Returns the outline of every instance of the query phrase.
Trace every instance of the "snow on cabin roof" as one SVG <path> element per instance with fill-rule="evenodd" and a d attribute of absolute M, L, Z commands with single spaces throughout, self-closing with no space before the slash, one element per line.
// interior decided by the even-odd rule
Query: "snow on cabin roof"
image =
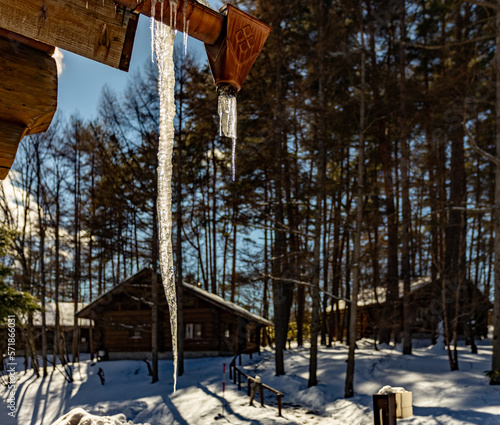
<path fill-rule="evenodd" d="M 184 282 L 183 284 L 184 288 L 194 293 L 208 302 L 216 305 L 225 310 L 254 322 L 267 326 L 274 326 L 272 322 L 256 314 L 250 312 L 244 308 L 232 302 L 225 300 L 221 297 L 196 286 Z M 100 304 L 114 293 L 123 291 L 126 286 L 136 286 L 141 285 L 143 281 L 149 278 L 152 274 L 152 270 L 148 268 L 144 268 L 143 270 L 132 276 L 124 280 L 117 285 L 101 295 L 92 302 L 80 310 L 76 315 L 80 317 L 86 317 L 94 307 Z M 149 287 L 151 285 L 145 285 Z"/>
<path fill-rule="evenodd" d="M 258 315 L 254 314 L 250 312 L 244 308 L 215 294 L 209 292 L 203 289 L 187 283 L 182 284 L 185 288 L 194 292 L 202 298 L 209 302 L 219 305 L 222 308 L 230 311 L 238 315 L 246 318 L 252 321 L 268 326 L 274 326 L 272 322 Z"/>
<path fill-rule="evenodd" d="M 74 302 L 59 302 L 60 322 L 60 326 L 69 327 L 73 327 L 74 323 Z M 46 325 L 51 327 L 55 327 L 55 309 L 56 307 L 55 302 L 50 302 L 46 304 Z M 36 326 L 41 326 L 42 322 L 42 316 L 41 312 L 36 312 L 33 316 L 33 324 Z M 80 327 L 86 327 L 90 326 L 90 319 L 80 319 L 79 323 Z M 84 303 L 78 303 L 77 308 L 79 312 L 83 308 L 87 305 Z"/>
<path fill-rule="evenodd" d="M 377 303 L 385 303 L 386 299 L 386 295 L 387 289 L 385 286 L 381 286 L 376 289 L 376 296 L 373 288 L 367 288 L 360 291 L 358 295 L 358 306 L 367 306 L 372 305 Z M 431 278 L 428 276 L 413 279 L 410 284 L 410 291 L 413 292 L 427 285 L 431 282 Z M 404 281 L 400 280 L 399 283 L 399 298 L 403 298 L 404 286 Z M 339 300 L 338 304 L 338 308 L 341 310 L 345 309 L 345 301 Z M 331 306 L 329 306 L 329 311 L 331 311 Z"/>

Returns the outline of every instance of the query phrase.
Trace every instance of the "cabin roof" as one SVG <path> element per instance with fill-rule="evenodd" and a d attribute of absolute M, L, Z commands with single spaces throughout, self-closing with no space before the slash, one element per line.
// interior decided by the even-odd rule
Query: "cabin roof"
<path fill-rule="evenodd" d="M 266 326 L 273 326 L 272 322 L 260 316 L 250 312 L 244 308 L 217 295 L 204 290 L 204 289 L 198 287 L 184 282 L 184 287 L 197 295 L 208 302 L 218 306 L 241 317 L 244 317 L 254 322 L 259 323 Z"/>
<path fill-rule="evenodd" d="M 381 286 L 375 289 L 373 288 L 366 288 L 361 290 L 358 295 L 358 305 L 359 307 L 374 305 L 378 303 L 382 304 L 386 302 L 386 296 L 387 290 L 386 286 Z M 410 284 L 411 292 L 416 291 L 431 283 L 431 278 L 428 276 L 413 279 Z M 401 279 L 399 282 L 399 298 L 402 299 L 404 292 L 404 283 Z M 345 300 L 339 300 L 338 307 L 341 310 L 345 309 Z M 331 311 L 331 306 L 329 306 L 327 311 Z"/>
<path fill-rule="evenodd" d="M 74 327 L 74 302 L 59 302 L 60 326 L 65 327 Z M 46 326 L 53 327 L 55 326 L 55 312 L 56 306 L 55 302 L 48 302 L 46 305 Z M 33 326 L 42 326 L 42 313 L 38 311 L 33 314 Z M 85 318 L 86 319 L 80 319 L 79 324 L 80 327 L 90 327 L 90 320 Z M 86 304 L 82 303 L 78 303 L 78 310 L 85 308 Z"/>
<path fill-rule="evenodd" d="M 250 312 L 244 308 L 232 302 L 225 300 L 221 297 L 196 286 L 183 282 L 184 289 L 190 292 L 195 296 L 202 299 L 211 304 L 235 315 L 246 319 L 252 322 L 266 326 L 273 326 L 272 322 L 256 314 Z M 136 274 L 124 280 L 100 296 L 77 313 L 77 317 L 90 317 L 91 312 L 98 306 L 107 304 L 112 298 L 114 294 L 126 292 L 127 288 L 144 286 L 149 287 L 153 272 L 150 268 L 145 268 Z M 146 299 L 139 300 L 148 303 L 152 302 Z M 157 278 L 161 279 L 160 274 Z M 145 285 L 145 281 L 149 283 Z"/>

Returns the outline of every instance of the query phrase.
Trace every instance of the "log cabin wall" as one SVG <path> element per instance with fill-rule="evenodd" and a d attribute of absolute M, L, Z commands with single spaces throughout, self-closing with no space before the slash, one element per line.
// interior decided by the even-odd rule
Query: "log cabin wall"
<path fill-rule="evenodd" d="M 94 337 L 96 351 L 105 351 L 110 358 L 142 358 L 151 351 L 151 272 L 146 269 L 113 289 L 80 312 L 79 317 L 93 318 L 96 322 Z M 233 311 L 234 305 L 190 285 L 185 284 L 183 293 L 184 315 L 184 350 L 189 355 L 233 355 L 243 350 L 247 352 L 256 352 L 260 350 L 260 328 L 266 325 L 258 322 L 259 318 L 237 307 Z M 159 350 L 163 357 L 170 357 L 172 346 L 169 313 L 162 286 L 157 297 L 160 301 L 159 310 Z"/>

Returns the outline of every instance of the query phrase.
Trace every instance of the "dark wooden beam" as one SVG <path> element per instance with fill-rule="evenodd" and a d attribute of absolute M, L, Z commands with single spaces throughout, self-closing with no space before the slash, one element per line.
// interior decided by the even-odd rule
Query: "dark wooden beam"
<path fill-rule="evenodd" d="M 4 179 L 13 163 L 20 141 L 25 135 L 46 131 L 50 124 L 55 113 L 57 105 L 57 70 L 55 61 L 46 51 L 49 46 L 41 46 L 43 50 L 32 47 L 21 42 L 19 38 L 0 38 L 0 171 L 0 179 Z"/>
<path fill-rule="evenodd" d="M 28 128 L 23 124 L 17 124 L 6 121 L 0 120 L 0 179 L 5 179 L 14 161 L 19 143 L 26 133 Z"/>
<path fill-rule="evenodd" d="M 124 7 L 119 7 L 111 0 L 24 0 L 20 1 L 0 0 L 0 27 L 51 46 L 55 46 L 113 67 L 127 71 L 129 66 L 138 18 L 137 14 L 127 12 Z"/>

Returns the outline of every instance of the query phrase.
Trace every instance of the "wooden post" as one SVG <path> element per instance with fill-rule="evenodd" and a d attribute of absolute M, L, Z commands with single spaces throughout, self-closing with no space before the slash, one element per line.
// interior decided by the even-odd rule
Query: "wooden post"
<path fill-rule="evenodd" d="M 247 381 L 247 395 L 250 396 L 251 394 L 251 380 L 248 376 Z"/>
<path fill-rule="evenodd" d="M 282 414 L 282 394 L 278 394 L 277 396 L 278 406 L 279 415 L 281 418 Z"/>
<path fill-rule="evenodd" d="M 374 414 L 374 425 L 396 425 L 396 415 L 395 398 L 395 394 L 373 394 Z"/>
<path fill-rule="evenodd" d="M 264 388 L 262 384 L 260 386 L 260 398 L 261 406 L 264 407 Z"/>

